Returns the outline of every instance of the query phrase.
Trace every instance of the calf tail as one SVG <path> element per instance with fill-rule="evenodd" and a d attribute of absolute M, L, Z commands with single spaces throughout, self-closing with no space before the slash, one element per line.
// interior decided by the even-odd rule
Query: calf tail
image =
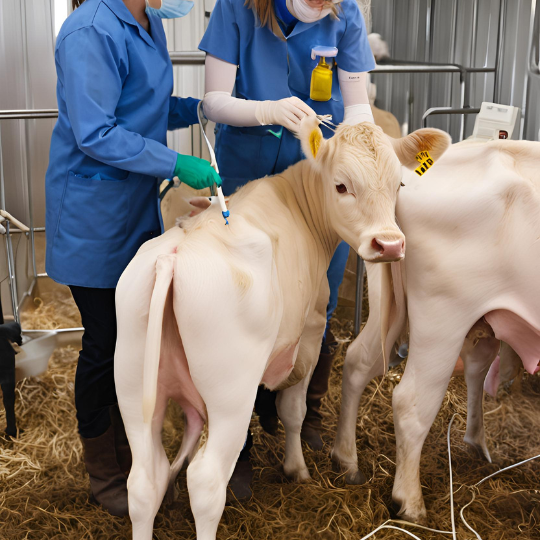
<path fill-rule="evenodd" d="M 143 379 L 143 419 L 145 424 L 150 424 L 152 420 L 155 409 L 157 394 L 157 389 L 162 336 L 163 316 L 167 297 L 173 276 L 175 255 L 164 255 L 157 258 L 156 265 L 156 279 L 151 299 L 148 322 Z"/>
<path fill-rule="evenodd" d="M 381 304 L 380 308 L 381 316 L 381 341 L 383 357 L 383 372 L 385 375 L 389 364 L 388 336 L 391 324 L 391 313 L 394 302 L 394 295 L 391 270 L 390 264 L 386 263 L 382 263 L 381 278 Z"/>
<path fill-rule="evenodd" d="M 377 263 L 382 265 L 381 276 L 381 337 L 383 357 L 384 372 L 385 374 L 389 366 L 389 357 L 391 349 L 399 335 L 403 330 L 407 322 L 407 312 L 403 282 L 402 277 L 402 268 L 401 263 Z"/>

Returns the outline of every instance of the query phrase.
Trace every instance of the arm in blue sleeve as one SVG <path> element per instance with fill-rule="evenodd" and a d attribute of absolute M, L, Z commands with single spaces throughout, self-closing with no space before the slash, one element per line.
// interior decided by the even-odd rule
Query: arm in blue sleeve
<path fill-rule="evenodd" d="M 78 30 L 67 36 L 59 46 L 58 51 L 68 116 L 79 148 L 87 155 L 108 165 L 132 172 L 163 178 L 172 177 L 176 162 L 177 153 L 158 142 L 126 129 L 118 125 L 115 115 L 116 108 L 121 95 L 123 81 L 128 72 L 127 53 L 121 46 L 116 44 L 111 36 L 90 26 Z"/>
<path fill-rule="evenodd" d="M 341 7 L 343 14 L 339 14 L 340 18 L 344 15 L 346 22 L 346 28 L 344 33 L 338 44 L 338 54 L 336 58 L 337 64 L 342 70 L 353 73 L 360 72 L 367 72 L 375 69 L 375 63 L 368 39 L 364 19 L 357 4 L 356 0 L 342 0 Z"/>
<path fill-rule="evenodd" d="M 168 130 L 174 130 L 188 127 L 191 125 L 199 123 L 197 113 L 197 108 L 200 101 L 199 99 L 189 98 L 179 98 L 171 95 L 170 101 L 168 123 Z"/>

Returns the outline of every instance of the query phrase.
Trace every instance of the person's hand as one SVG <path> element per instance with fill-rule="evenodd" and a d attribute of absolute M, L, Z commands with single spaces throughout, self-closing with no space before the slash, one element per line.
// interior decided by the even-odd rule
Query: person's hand
<path fill-rule="evenodd" d="M 210 187 L 216 184 L 221 187 L 222 182 L 221 178 L 207 160 L 201 159 L 193 156 L 178 154 L 176 166 L 173 175 L 178 177 L 180 181 L 188 185 L 193 188 L 198 190 Z"/>
<path fill-rule="evenodd" d="M 300 123 L 303 118 L 307 116 L 316 116 L 315 111 L 300 99 L 294 96 L 276 101 L 262 101 L 258 103 L 255 114 L 257 119 L 261 125 L 281 125 L 293 133 L 297 133 L 300 127 Z"/>

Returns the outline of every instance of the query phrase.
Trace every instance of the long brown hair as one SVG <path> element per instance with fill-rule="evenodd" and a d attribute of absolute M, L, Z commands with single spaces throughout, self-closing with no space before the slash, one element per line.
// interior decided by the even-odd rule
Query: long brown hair
<path fill-rule="evenodd" d="M 86 0 L 72 0 L 72 6 L 73 10 L 81 6 L 80 5 Z"/>
<path fill-rule="evenodd" d="M 275 20 L 274 7 L 274 0 L 246 0 L 245 5 L 254 11 L 258 18 L 262 27 L 267 26 L 271 29 L 273 29 L 272 21 Z M 338 10 L 337 5 L 330 0 L 327 0 L 325 7 L 331 7 L 333 16 L 337 17 Z"/>

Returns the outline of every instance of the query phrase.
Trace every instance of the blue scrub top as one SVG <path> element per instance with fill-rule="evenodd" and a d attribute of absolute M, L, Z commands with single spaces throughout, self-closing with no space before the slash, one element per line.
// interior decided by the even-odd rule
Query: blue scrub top
<path fill-rule="evenodd" d="M 314 23 L 298 21 L 291 33 L 283 40 L 272 32 L 267 26 L 261 27 L 252 9 L 246 7 L 245 0 L 217 0 L 207 29 L 199 48 L 211 55 L 238 66 L 235 90 L 236 97 L 251 100 L 277 100 L 293 96 L 299 97 L 319 114 L 331 114 L 336 125 L 343 120 L 344 108 L 335 65 L 333 71 L 332 98 L 326 102 L 312 101 L 309 97 L 312 72 L 319 60 L 311 60 L 311 51 L 314 46 L 331 46 L 339 48 L 335 62 L 340 68 L 349 72 L 365 72 L 374 69 L 375 64 L 368 40 L 363 18 L 355 0 L 343 0 L 338 6 L 338 19 L 328 16 Z M 280 172 L 303 158 L 299 141 L 287 130 L 278 126 L 262 126 L 242 128 L 219 124 L 216 129 L 216 155 L 226 195 L 232 193 L 240 186 L 251 180 Z M 331 131 L 325 130 L 325 136 L 331 136 Z"/>
<path fill-rule="evenodd" d="M 46 177 L 46 223 L 47 245 L 46 269 L 50 277 L 63 284 L 102 288 L 114 288 L 122 272 L 143 243 L 161 232 L 162 226 L 158 202 L 159 179 L 172 177 L 178 154 L 166 146 L 167 129 L 186 127 L 197 122 L 196 106 L 199 100 L 172 98 L 173 72 L 161 19 L 150 14 L 150 36 L 136 21 L 122 0 L 86 0 L 65 22 L 57 38 L 55 57 L 58 78 L 57 91 L 59 117 L 52 135 L 49 166 Z"/>

